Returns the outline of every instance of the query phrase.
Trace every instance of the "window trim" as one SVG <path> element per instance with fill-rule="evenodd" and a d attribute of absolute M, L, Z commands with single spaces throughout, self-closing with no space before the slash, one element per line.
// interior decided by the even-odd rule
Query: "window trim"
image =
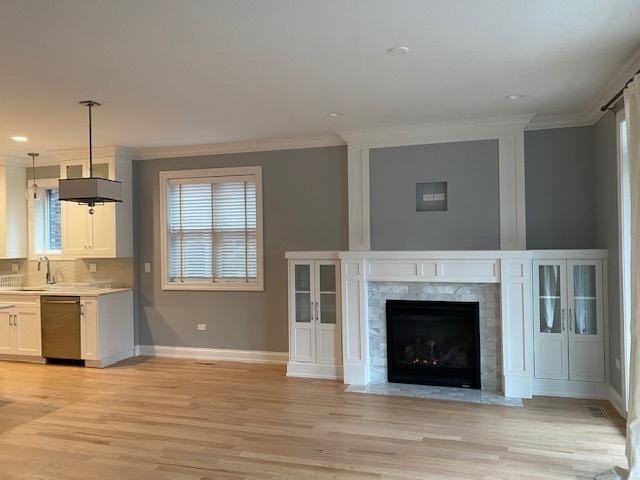
<path fill-rule="evenodd" d="M 28 214 L 27 212 L 28 226 L 29 260 L 38 260 L 40 257 L 45 256 L 51 260 L 75 260 L 75 257 L 63 254 L 62 250 L 47 250 L 40 252 L 36 252 L 36 229 L 35 225 L 36 217 L 36 209 L 33 201 L 28 201 Z M 54 188 L 58 188 L 58 178 L 43 178 L 36 181 L 39 187 L 45 190 Z M 63 221 L 61 211 L 61 230 Z M 32 180 L 28 180 L 27 186 L 30 185 Z"/>
<path fill-rule="evenodd" d="M 171 291 L 264 291 L 263 231 L 262 188 L 262 166 L 249 166 L 247 167 L 231 167 L 185 170 L 160 171 L 159 176 L 160 200 L 160 223 L 161 261 L 161 289 Z M 167 188 L 170 180 L 196 180 L 214 177 L 233 177 L 235 176 L 254 176 L 256 185 L 256 249 L 257 253 L 256 270 L 256 282 L 227 281 L 205 282 L 196 281 L 190 282 L 173 282 L 169 280 L 168 247 L 168 201 Z"/>

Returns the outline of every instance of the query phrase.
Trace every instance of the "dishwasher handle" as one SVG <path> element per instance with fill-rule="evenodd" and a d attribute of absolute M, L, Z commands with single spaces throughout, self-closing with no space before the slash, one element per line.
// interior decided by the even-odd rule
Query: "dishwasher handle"
<path fill-rule="evenodd" d="M 78 300 L 42 300 L 41 303 L 52 304 L 78 304 L 81 302 Z"/>

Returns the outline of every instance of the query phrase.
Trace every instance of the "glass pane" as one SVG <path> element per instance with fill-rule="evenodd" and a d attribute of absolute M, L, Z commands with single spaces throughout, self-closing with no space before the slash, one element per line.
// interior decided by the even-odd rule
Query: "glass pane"
<path fill-rule="evenodd" d="M 539 293 L 541 297 L 560 297 L 561 293 L 560 286 L 560 267 L 556 265 L 541 265 L 539 268 Z"/>
<path fill-rule="evenodd" d="M 596 299 L 583 299 L 575 298 L 575 333 L 581 335 L 597 335 L 597 324 L 596 303 Z"/>
<path fill-rule="evenodd" d="M 83 172 L 82 165 L 71 165 L 66 167 L 66 178 L 82 178 L 83 176 Z"/>
<path fill-rule="evenodd" d="M 93 176 L 96 177 L 100 178 L 109 179 L 109 164 L 107 163 L 101 163 L 99 164 L 94 164 L 93 167 Z"/>
<path fill-rule="evenodd" d="M 321 323 L 326 324 L 336 324 L 336 294 L 332 293 L 321 293 L 320 298 L 320 317 Z"/>
<path fill-rule="evenodd" d="M 561 302 L 560 298 L 540 298 L 540 331 L 544 333 L 561 333 Z"/>
<path fill-rule="evenodd" d="M 311 322 L 311 310 L 310 293 L 296 293 L 295 298 L 296 322 L 309 323 Z"/>
<path fill-rule="evenodd" d="M 60 209 L 59 190 L 56 188 L 46 190 L 46 206 L 47 226 L 46 237 L 48 251 L 54 251 L 61 250 L 61 226 L 60 222 L 61 218 Z"/>
<path fill-rule="evenodd" d="M 596 269 L 594 265 L 575 265 L 573 270 L 574 278 L 574 296 L 577 298 L 596 298 L 596 282 L 595 278 L 596 274 Z"/>
<path fill-rule="evenodd" d="M 310 292 L 310 265 L 295 265 L 295 290 L 298 292 Z"/>
<path fill-rule="evenodd" d="M 320 265 L 320 292 L 336 292 L 335 275 L 335 265 Z"/>

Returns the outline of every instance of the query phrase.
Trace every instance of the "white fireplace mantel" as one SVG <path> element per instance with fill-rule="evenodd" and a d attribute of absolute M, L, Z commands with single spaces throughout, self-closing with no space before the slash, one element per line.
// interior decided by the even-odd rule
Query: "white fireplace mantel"
<path fill-rule="evenodd" d="M 555 259 L 570 257 L 576 259 L 603 259 L 607 257 L 607 250 L 500 250 L 496 251 L 402 251 L 296 252 L 287 252 L 287 259 L 308 258 L 311 253 L 316 258 L 340 258 L 341 268 L 342 320 L 343 371 L 345 384 L 365 385 L 369 383 L 368 348 L 367 283 L 373 281 L 479 283 L 500 283 L 503 369 L 503 391 L 507 397 L 531 398 L 533 391 L 533 330 L 532 299 L 532 260 Z"/>

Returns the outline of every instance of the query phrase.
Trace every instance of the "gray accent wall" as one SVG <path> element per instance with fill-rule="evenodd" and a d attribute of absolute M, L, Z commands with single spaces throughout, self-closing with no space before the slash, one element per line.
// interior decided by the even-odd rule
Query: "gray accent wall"
<path fill-rule="evenodd" d="M 596 211 L 597 225 L 597 247 L 608 249 L 609 254 L 607 275 L 608 291 L 609 356 L 610 384 L 618 393 L 622 393 L 622 384 L 621 371 L 616 368 L 615 359 L 621 359 L 621 333 L 619 255 L 618 220 L 617 153 L 617 128 L 615 116 L 609 111 L 593 126 L 595 167 L 596 174 L 595 195 L 597 203 Z"/>
<path fill-rule="evenodd" d="M 371 250 L 453 250 L 500 249 L 499 211 L 498 140 L 477 141 L 395 147 L 372 149 L 370 153 L 370 186 Z M 447 181 L 448 210 L 443 212 L 416 211 L 416 182 Z"/>
<path fill-rule="evenodd" d="M 525 131 L 525 176 L 527 249 L 543 249 L 596 248 L 597 242 L 596 199 L 594 193 L 596 175 L 592 127 L 576 127 L 530 131 Z"/>
<path fill-rule="evenodd" d="M 137 344 L 270 351 L 288 351 L 287 316 L 287 263 L 283 254 L 289 250 L 348 250 L 347 210 L 347 147 L 328 147 L 323 148 L 150 160 L 134 162 L 134 225 L 136 294 L 137 298 Z M 262 165 L 263 187 L 264 252 L 265 286 L 264 292 L 209 292 L 165 291 L 161 289 L 159 178 L 160 171 Z M 151 262 L 153 273 L 144 273 L 144 262 Z M 207 331 L 196 331 L 196 323 L 207 323 Z"/>

